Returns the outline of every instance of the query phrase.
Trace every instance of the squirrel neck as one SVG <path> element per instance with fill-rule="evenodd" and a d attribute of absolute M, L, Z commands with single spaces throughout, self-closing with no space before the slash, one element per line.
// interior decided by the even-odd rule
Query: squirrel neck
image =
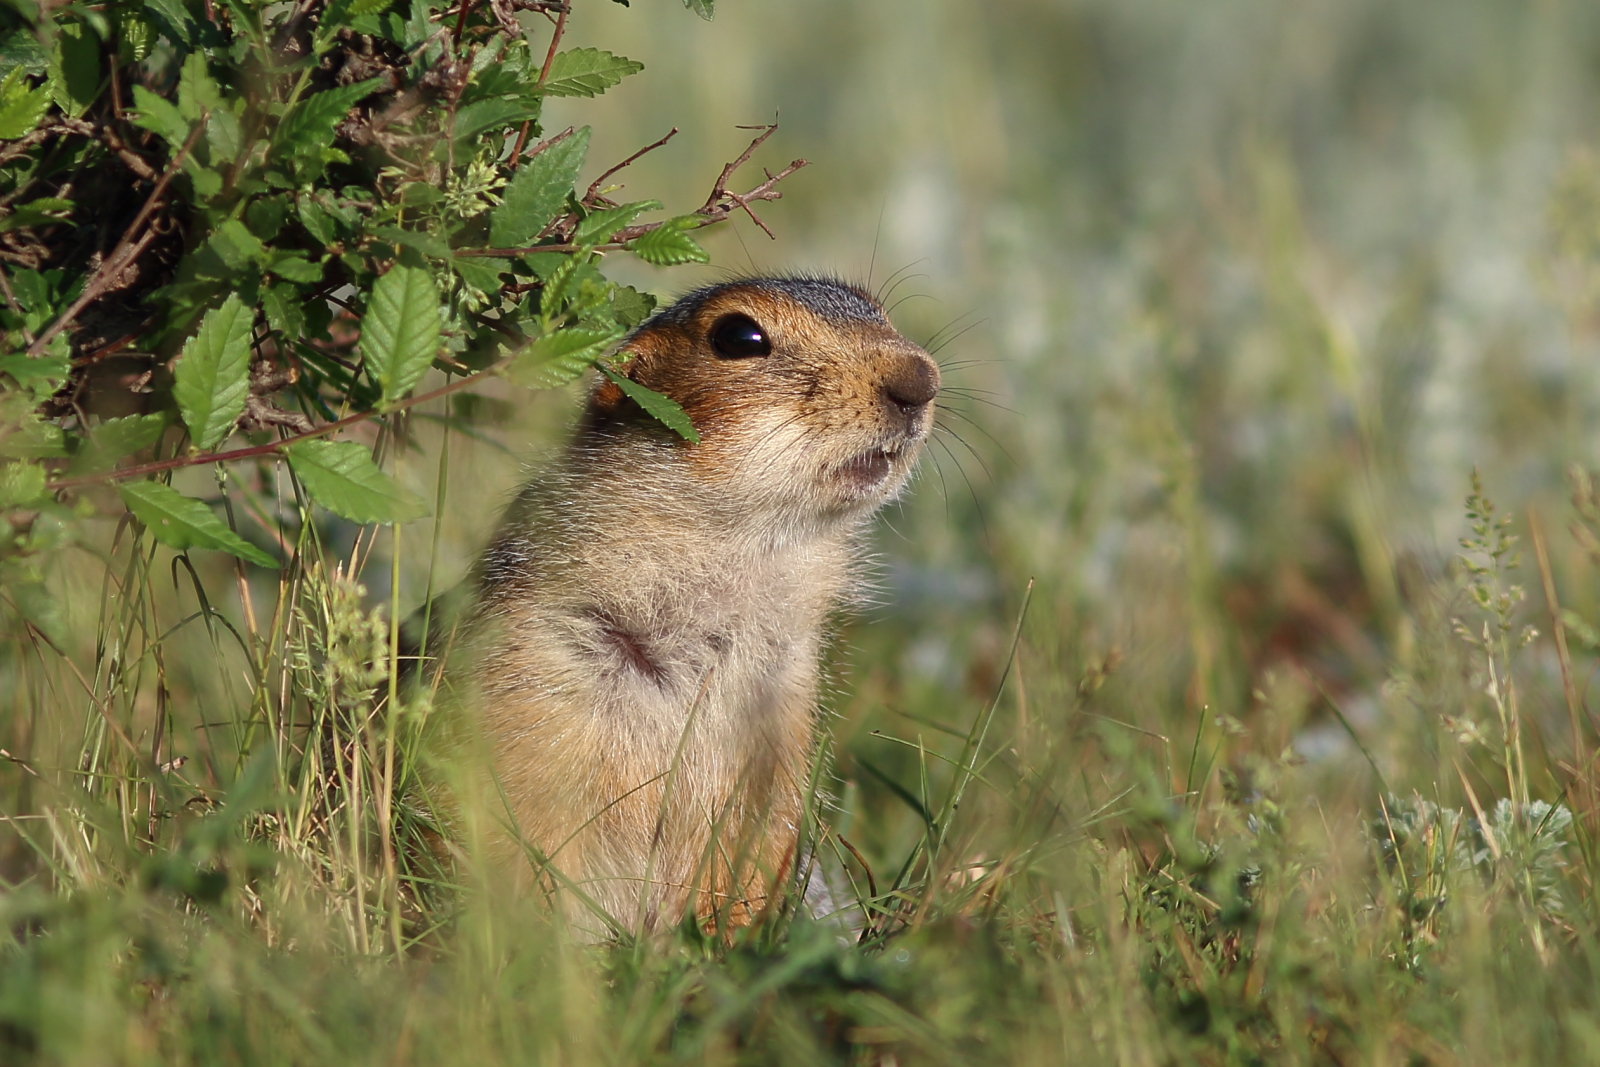
<path fill-rule="evenodd" d="M 548 476 L 531 482 L 511 510 L 502 535 L 484 562 L 484 588 L 496 601 L 536 586 L 541 600 L 573 611 L 593 606 L 629 617 L 648 616 L 652 626 L 713 628 L 724 625 L 730 615 L 750 620 L 771 615 L 778 624 L 814 628 L 847 591 L 865 516 L 813 519 L 760 512 L 697 478 L 680 442 L 629 428 L 622 431 L 580 433 Z"/>

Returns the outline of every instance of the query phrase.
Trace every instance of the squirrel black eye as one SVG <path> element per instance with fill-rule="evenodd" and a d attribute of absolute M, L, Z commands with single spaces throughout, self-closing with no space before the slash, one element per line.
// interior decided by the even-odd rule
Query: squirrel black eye
<path fill-rule="evenodd" d="M 749 317 L 739 314 L 730 314 L 720 319 L 714 324 L 710 333 L 710 342 L 717 355 L 726 358 L 741 358 L 770 355 L 771 351 L 771 342 L 762 327 Z"/>

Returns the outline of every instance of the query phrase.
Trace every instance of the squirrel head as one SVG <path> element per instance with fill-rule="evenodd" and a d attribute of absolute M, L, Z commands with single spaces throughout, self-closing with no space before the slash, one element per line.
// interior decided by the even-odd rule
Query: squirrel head
<path fill-rule="evenodd" d="M 940 372 L 929 354 L 894 330 L 881 306 L 864 291 L 841 281 L 818 278 L 753 278 L 696 289 L 646 321 L 621 345 L 618 373 L 671 398 L 684 409 L 702 440 L 694 445 L 647 417 L 613 382 L 602 378 L 591 394 L 580 435 L 646 434 L 655 436 L 692 479 L 736 507 L 755 513 L 777 511 L 798 520 L 823 521 L 867 514 L 900 492 L 911 472 L 920 446 L 931 430 Z"/>

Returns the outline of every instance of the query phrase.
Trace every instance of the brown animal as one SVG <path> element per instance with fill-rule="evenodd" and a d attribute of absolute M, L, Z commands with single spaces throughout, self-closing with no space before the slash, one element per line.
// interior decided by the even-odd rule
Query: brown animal
<path fill-rule="evenodd" d="M 600 933 L 593 906 L 612 916 L 611 930 L 646 931 L 674 923 L 690 910 L 708 927 L 745 923 L 774 897 L 792 872 L 816 739 L 818 673 L 828 616 L 859 587 L 857 542 L 871 514 L 902 490 L 931 425 L 940 372 L 928 354 L 895 331 L 878 302 L 854 285 L 818 278 L 756 278 L 695 290 L 642 325 L 623 345 L 623 375 L 681 404 L 702 439 L 692 444 L 650 418 L 609 379 L 597 382 L 565 456 L 523 490 L 480 566 L 472 680 L 504 810 L 526 848 L 513 865 L 565 886 L 566 912 L 581 926 Z"/>

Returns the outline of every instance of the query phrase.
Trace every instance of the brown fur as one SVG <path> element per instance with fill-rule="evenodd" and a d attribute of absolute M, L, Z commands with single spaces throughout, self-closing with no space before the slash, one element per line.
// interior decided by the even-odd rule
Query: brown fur
<path fill-rule="evenodd" d="M 698 291 L 643 326 L 623 344 L 628 377 L 679 402 L 702 437 L 691 445 L 643 414 L 615 385 L 603 379 L 592 391 L 572 443 L 558 463 L 524 488 L 482 564 L 471 677 L 500 788 L 521 839 L 625 928 L 647 930 L 676 921 L 688 908 L 706 922 L 737 925 L 763 906 L 792 868 L 815 740 L 817 678 L 827 617 L 852 592 L 857 538 L 870 514 L 902 489 L 930 424 L 939 372 L 926 353 L 900 336 L 866 295 L 841 283 L 755 279 Z M 754 319 L 772 341 L 771 355 L 728 359 L 713 351 L 708 331 L 733 312 Z M 592 930 L 596 922 L 569 894 L 567 913 Z"/>

